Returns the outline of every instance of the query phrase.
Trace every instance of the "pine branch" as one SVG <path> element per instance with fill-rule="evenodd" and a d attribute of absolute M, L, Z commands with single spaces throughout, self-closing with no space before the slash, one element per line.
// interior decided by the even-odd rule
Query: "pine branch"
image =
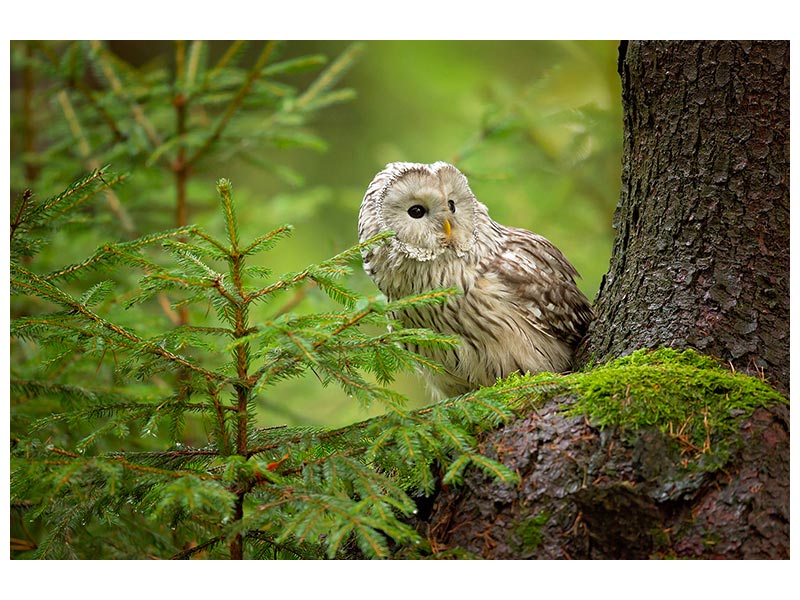
<path fill-rule="evenodd" d="M 99 161 L 92 157 L 92 150 L 81 125 L 65 90 L 58 93 L 57 98 L 63 110 L 74 136 L 78 142 L 78 149 L 81 156 L 86 162 L 88 167 L 95 170 L 101 170 Z M 109 207 L 119 221 L 124 230 L 131 235 L 135 230 L 133 223 L 128 214 L 123 207 L 119 199 L 110 187 L 105 187 L 105 193 Z"/>
<path fill-rule="evenodd" d="M 254 82 L 260 75 L 262 67 L 267 63 L 275 47 L 276 42 L 268 42 L 264 47 L 255 64 L 251 69 L 245 81 L 234 98 L 228 106 L 224 114 L 218 121 L 215 128 L 205 141 L 191 156 L 186 162 L 190 165 L 194 165 L 206 155 L 216 141 L 220 139 L 221 135 L 249 92 Z"/>
<path fill-rule="evenodd" d="M 207 370 L 185 359 L 144 340 L 133 333 L 118 325 L 106 321 L 62 291 L 18 265 L 12 263 L 11 267 L 12 277 L 16 275 L 18 279 L 13 280 L 14 287 L 42 297 L 71 310 L 110 333 L 109 341 L 120 339 L 130 342 L 136 347 L 143 351 L 157 356 L 209 378 L 216 380 L 223 380 L 227 378 L 217 373 Z M 130 344 L 122 344 L 126 348 L 132 348 Z"/>
<path fill-rule="evenodd" d="M 298 273 L 285 275 L 276 282 L 252 293 L 248 294 L 247 299 L 251 301 L 273 294 L 278 291 L 292 287 L 310 278 L 316 281 L 322 274 L 329 275 L 344 275 L 347 271 L 341 267 L 350 262 L 364 250 L 394 235 L 392 232 L 383 232 L 327 260 L 312 268 L 306 269 Z M 273 233 L 267 241 L 271 242 L 277 235 L 282 235 L 286 229 L 280 228 Z"/>
<path fill-rule="evenodd" d="M 297 100 L 296 104 L 292 107 L 296 110 L 302 111 L 321 106 L 325 103 L 340 100 L 345 98 L 334 96 L 329 96 L 326 102 L 323 94 L 332 88 L 353 63 L 362 50 L 362 45 L 354 44 L 339 56 L 309 87 Z"/>
<path fill-rule="evenodd" d="M 228 47 L 215 66 L 211 70 L 206 73 L 204 84 L 204 89 L 207 89 L 214 80 L 225 70 L 227 66 L 243 54 L 249 42 L 239 40 L 233 42 Z"/>
<path fill-rule="evenodd" d="M 96 100 L 93 90 L 81 79 L 76 77 L 71 77 L 69 83 L 70 87 L 78 91 L 81 95 L 89 104 L 94 112 L 100 116 L 111 133 L 112 139 L 116 142 L 124 142 L 127 136 L 119 129 L 115 120 L 102 104 Z M 47 43 L 41 42 L 36 42 L 32 45 L 47 57 L 53 67 L 59 66 L 60 59 Z"/>
<path fill-rule="evenodd" d="M 231 246 L 227 253 L 232 260 L 237 260 L 240 258 L 238 232 L 238 225 L 233 202 L 231 196 L 231 184 L 229 180 L 221 179 L 217 183 L 217 188 L 221 201 L 226 227 L 226 232 Z"/>
<path fill-rule="evenodd" d="M 46 275 L 43 279 L 47 281 L 64 277 L 83 269 L 94 268 L 101 264 L 112 264 L 118 260 L 141 267 L 146 270 L 160 272 L 162 269 L 152 262 L 138 255 L 134 251 L 157 242 L 192 233 L 196 230 L 194 226 L 188 226 L 143 236 L 129 242 L 105 245 L 100 248 L 90 257 L 84 261 Z"/>
<path fill-rule="evenodd" d="M 246 256 L 270 250 L 280 239 L 286 237 L 291 234 L 293 228 L 289 225 L 285 225 L 274 230 L 257 238 L 242 250 L 241 253 Z"/>
<path fill-rule="evenodd" d="M 194 555 L 207 550 L 224 542 L 224 536 L 216 536 L 204 542 L 185 549 L 172 556 L 171 559 L 176 560 L 182 560 L 191 558 Z"/>
<path fill-rule="evenodd" d="M 95 168 L 90 174 L 76 181 L 64 191 L 41 203 L 29 208 L 30 204 L 25 205 L 25 212 L 21 212 L 15 220 L 18 224 L 27 223 L 38 224 L 54 215 L 51 210 L 58 206 L 67 206 L 64 211 L 69 210 L 99 190 L 94 187 L 99 182 L 105 184 L 103 180 L 104 170 Z M 75 201 L 73 197 L 83 192 L 85 196 L 78 196 L 79 200 Z M 73 200 L 72 204 L 67 204 L 66 200 Z"/>
<path fill-rule="evenodd" d="M 18 203 L 14 218 L 11 223 L 10 230 L 10 239 L 13 243 L 15 233 L 22 223 L 26 212 L 27 212 L 30 201 L 33 196 L 33 192 L 29 189 L 25 189 Z"/>
<path fill-rule="evenodd" d="M 126 103 L 134 119 L 145 133 L 152 147 L 159 147 L 162 142 L 157 130 L 147 118 L 141 106 L 127 94 L 125 87 L 115 71 L 111 58 L 100 41 L 90 41 L 89 44 L 92 51 L 89 56 L 95 63 L 115 94 Z"/>

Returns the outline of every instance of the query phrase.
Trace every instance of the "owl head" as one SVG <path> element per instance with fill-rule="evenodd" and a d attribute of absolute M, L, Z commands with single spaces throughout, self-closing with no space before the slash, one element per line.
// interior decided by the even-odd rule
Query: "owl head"
<path fill-rule="evenodd" d="M 390 243 L 413 259 L 422 261 L 431 260 L 451 250 L 460 256 L 468 252 L 476 242 L 476 220 L 482 215 L 488 215 L 486 207 L 477 201 L 468 184 L 466 177 L 454 166 L 444 162 L 429 164 L 396 162 L 388 164 L 384 170 L 377 174 L 368 188 L 362 203 L 359 219 L 359 236 L 362 240 L 386 230 L 396 232 Z"/>

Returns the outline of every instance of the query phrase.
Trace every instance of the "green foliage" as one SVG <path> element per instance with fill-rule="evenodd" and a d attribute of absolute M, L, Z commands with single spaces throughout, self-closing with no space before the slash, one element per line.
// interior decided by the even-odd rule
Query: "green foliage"
<path fill-rule="evenodd" d="M 695 453 L 709 452 L 714 441 L 719 441 L 735 431 L 741 418 L 752 413 L 756 409 L 787 400 L 761 379 L 735 372 L 712 357 L 702 355 L 693 350 L 679 351 L 663 347 L 657 350 L 639 350 L 627 356 L 579 373 L 566 376 L 561 383 L 564 392 L 577 394 L 578 400 L 565 411 L 570 416 L 585 415 L 593 423 L 601 427 L 616 426 L 633 430 L 646 427 L 656 427 L 673 437 L 682 447 Z"/>
<path fill-rule="evenodd" d="M 327 66 L 327 59 L 320 55 L 280 60 L 285 45 L 270 41 L 258 47 L 249 42 L 233 42 L 224 50 L 215 45 L 214 60 L 208 42 L 174 43 L 173 65 L 158 63 L 139 68 L 120 59 L 107 44 L 95 41 L 57 43 L 34 42 L 12 44 L 12 65 L 21 72 L 46 75 L 42 87 L 31 89 L 29 101 L 35 105 L 48 96 L 54 98 L 60 115 L 43 113 L 27 116 L 29 128 L 46 119 L 51 128 L 34 132 L 37 137 L 48 137 L 48 151 L 24 154 L 21 165 L 57 182 L 53 160 L 65 169 L 74 169 L 75 158 L 88 162 L 101 155 L 107 163 L 126 163 L 134 159 L 147 166 L 160 166 L 180 174 L 181 169 L 202 168 L 204 161 L 235 157 L 253 161 L 252 149 L 266 145 L 317 148 L 326 145 L 306 124 L 323 108 L 354 98 L 351 90 L 334 88 L 344 72 L 351 66 L 360 49 L 353 45 Z M 319 71 L 324 68 L 306 89 L 299 89 L 283 79 L 308 71 Z M 278 172 L 295 177 L 284 168 Z"/>
<path fill-rule="evenodd" d="M 97 540 L 87 521 L 100 520 L 114 533 L 118 523 L 134 524 L 141 535 L 126 534 L 129 554 L 184 557 L 199 553 L 217 557 L 227 546 L 231 555 L 260 555 L 337 557 L 354 545 L 365 557 L 387 557 L 393 547 L 419 543 L 419 535 L 402 520 L 416 510 L 409 493 L 432 491 L 434 463 L 445 469 L 445 483 L 457 482 L 470 463 L 505 481 L 514 481 L 515 474 L 477 451 L 473 431 L 511 418 L 506 399 L 521 390 L 498 388 L 434 406 L 421 412 L 408 412 L 404 397 L 364 378 L 368 372 L 387 384 L 398 369 L 436 368 L 402 344 L 456 344 L 456 340 L 424 330 L 403 330 L 392 315 L 397 309 L 446 301 L 453 292 L 436 291 L 394 302 L 358 296 L 341 281 L 362 249 L 384 241 L 384 234 L 296 273 L 288 273 L 265 284 L 262 276 L 246 276 L 246 261 L 289 231 L 286 227 L 247 243 L 240 239 L 230 182 L 221 179 L 217 185 L 226 225 L 224 240 L 193 226 L 101 247 L 87 261 L 40 275 L 13 260 L 11 288 L 15 294 L 42 298 L 52 309 L 13 320 L 12 337 L 33 342 L 54 356 L 51 364 L 68 373 L 70 359 L 77 354 L 113 359 L 114 386 L 96 388 L 91 382 L 63 383 L 60 373 L 51 379 L 13 377 L 15 434 L 12 453 L 12 500 L 29 521 L 42 523 L 47 536 L 29 555 L 40 558 L 85 557 L 116 556 L 120 539 L 107 534 L 108 546 Z M 335 383 L 364 405 L 382 403 L 387 416 L 338 430 L 255 427 L 253 410 L 260 395 L 274 394 L 274 384 L 313 369 L 323 385 Z M 117 323 L 104 301 L 111 290 L 105 279 L 76 297 L 63 288 L 64 279 L 81 281 L 88 273 L 129 267 L 143 272 L 139 294 L 123 293 L 131 311 L 159 293 L 180 294 L 174 304 L 203 303 L 213 308 L 206 325 L 183 324 L 155 335 L 144 335 L 134 326 Z M 342 307 L 321 314 L 284 314 L 256 322 L 249 318 L 252 305 L 312 280 Z M 128 443 L 165 426 L 171 432 L 171 447 L 153 451 L 127 449 Z M 23 209 L 19 223 L 27 224 L 70 199 L 66 193 Z M 191 448 L 181 442 L 183 424 L 191 418 L 206 434 L 205 444 Z M 28 407 L 45 398 L 58 403 L 56 411 L 35 419 Z M 17 227 L 11 246 L 30 249 L 28 228 Z M 152 245 L 162 245 L 168 262 L 158 263 L 143 252 Z M 57 438 L 60 427 L 83 436 L 63 444 Z M 100 176 L 96 173 L 78 183 L 84 185 Z M 385 332 L 373 335 L 368 326 Z"/>
<path fill-rule="evenodd" d="M 235 180 L 242 233 L 253 239 L 288 221 L 298 228 L 264 264 L 258 257 L 247 268 L 279 273 L 317 262 L 353 244 L 359 201 L 370 178 L 390 160 L 453 161 L 468 174 L 474 191 L 500 222 L 541 232 L 561 247 L 583 276 L 579 284 L 591 299 L 606 268 L 613 234 L 609 226 L 619 187 L 621 117 L 616 42 L 371 41 L 354 46 L 348 41 L 275 42 L 260 74 L 246 90 L 242 86 L 269 44 L 261 42 L 176 42 L 151 40 L 98 42 L 11 42 L 11 197 L 20 198 L 26 187 L 43 196 L 51 196 L 80 175 L 111 163 L 116 172 L 136 175 L 100 193 L 97 203 L 77 212 L 37 256 L 43 272 L 83 259 L 108 240 L 135 239 L 147 233 L 196 223 L 212 233 L 222 231 L 212 182 L 222 175 Z M 314 376 L 288 382 L 285 392 L 296 400 L 282 409 L 284 423 L 344 424 L 377 413 L 362 411 L 334 386 L 317 393 Z M 158 332 L 159 318 L 203 320 L 204 308 L 179 307 L 173 316 L 160 303 L 145 317 Z M 401 374 L 393 386 L 421 406 L 426 393 L 417 376 Z M 313 285 L 280 302 L 303 300 L 298 309 L 322 310 L 326 297 Z M 225 114 L 231 114 L 220 135 L 198 161 L 189 164 L 197 139 L 207 139 Z M 317 111 L 308 98 L 335 92 L 339 100 Z M 366 295 L 375 288 L 365 275 L 357 272 L 351 285 Z M 272 143 L 278 135 L 318 140 L 307 146 Z M 505 136 L 484 135 L 508 116 Z M 187 80 L 204 83 L 193 95 L 183 94 Z M 183 189 L 185 213 L 179 220 L 179 191 Z"/>
<path fill-rule="evenodd" d="M 539 50 L 524 55 L 538 84 L 519 93 L 491 83 L 491 110 L 464 114 L 462 128 L 452 129 L 453 99 L 472 97 L 451 67 L 464 61 L 413 60 L 436 49 L 426 42 L 398 49 L 391 43 L 370 43 L 364 60 L 402 92 L 368 96 L 381 87 L 358 69 L 347 76 L 365 90 L 356 110 L 343 108 L 356 94 L 339 84 L 360 55 L 360 46 L 342 44 L 154 42 L 139 45 L 140 58 L 117 42 L 12 42 L 11 317 L 12 551 L 18 557 L 317 557 L 429 552 L 403 519 L 413 509 L 409 494 L 433 489 L 433 471 L 456 484 L 470 465 L 512 482 L 515 475 L 476 451 L 475 433 L 508 419 L 527 393 L 549 390 L 553 382 L 513 382 L 416 411 L 410 410 L 396 378 L 417 368 L 438 368 L 404 349 L 403 343 L 450 344 L 456 341 L 421 330 L 386 329 L 393 311 L 415 304 L 447 301 L 447 289 L 392 303 L 370 293 L 363 277 L 348 275 L 359 248 L 322 260 L 352 242 L 358 201 L 369 178 L 389 160 L 454 160 L 467 169 L 481 196 L 500 180 L 513 189 L 505 209 L 543 220 L 532 174 L 545 173 L 549 186 L 575 201 L 574 190 L 559 187 L 572 167 L 567 137 L 585 135 L 580 172 L 594 178 L 612 152 L 602 133 L 610 121 L 604 105 L 557 101 L 569 126 L 560 128 L 536 118 L 538 109 L 521 114 L 520 100 L 543 108 L 568 69 L 543 77 Z M 283 423 L 352 423 L 366 409 L 387 415 L 342 428 L 288 427 Z M 537 147 L 561 148 L 544 171 L 519 158 L 538 155 Z M 211 183 L 222 168 L 237 177 L 237 203 L 224 179 L 215 198 Z M 602 53 L 589 60 L 572 49 L 558 60 L 582 63 L 589 74 Z M 405 110 L 418 111 L 409 122 L 426 123 L 420 128 L 397 127 Z M 492 211 L 503 221 L 542 230 L 537 225 L 504 218 L 496 201 Z M 493 69 L 474 60 L 482 84 Z M 434 103 L 425 92 L 446 91 L 446 103 Z M 340 194 L 324 186 L 333 181 L 350 187 Z M 285 220 L 301 225 L 290 240 L 291 229 Z M 305 189 L 305 180 L 323 182 Z"/>

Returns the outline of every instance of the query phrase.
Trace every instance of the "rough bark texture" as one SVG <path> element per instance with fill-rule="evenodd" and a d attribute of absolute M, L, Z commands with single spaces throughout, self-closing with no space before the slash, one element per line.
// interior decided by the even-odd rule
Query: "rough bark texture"
<path fill-rule="evenodd" d="M 570 398 L 556 398 L 540 410 L 489 436 L 484 452 L 519 472 L 521 483 L 517 486 L 499 485 L 484 473 L 472 472 L 461 487 L 442 490 L 427 521 L 418 525 L 436 551 L 458 548 L 484 558 L 501 559 L 639 559 L 661 557 L 716 558 L 789 558 L 789 455 L 788 409 L 784 404 L 773 410 L 759 409 L 743 423 L 738 436 L 731 440 L 734 450 L 725 468 L 704 468 L 701 461 L 688 466 L 673 442 L 656 430 L 598 430 L 579 418 L 564 419 L 560 409 Z"/>
<path fill-rule="evenodd" d="M 638 348 L 664 346 L 693 348 L 729 361 L 740 371 L 763 371 L 768 380 L 786 394 L 789 389 L 789 44 L 785 42 L 632 42 L 621 47 L 620 73 L 623 87 L 624 129 L 623 187 L 614 220 L 616 236 L 612 262 L 597 297 L 598 318 L 591 329 L 588 355 L 599 360 L 622 356 Z"/>
<path fill-rule="evenodd" d="M 621 45 L 620 72 L 623 83 L 624 123 L 623 188 L 614 221 L 617 234 L 611 265 L 597 298 L 598 319 L 591 329 L 585 356 L 604 361 L 643 347 L 691 347 L 729 362 L 738 370 L 761 374 L 785 395 L 789 388 L 789 45 L 785 42 L 646 42 Z M 459 548 L 486 558 L 642 558 L 662 556 L 722 558 L 789 558 L 789 406 L 778 405 L 743 416 L 738 433 L 725 440 L 722 463 L 704 464 L 719 459 L 702 453 L 689 461 L 670 437 L 655 429 L 599 429 L 580 418 L 566 418 L 558 408 L 575 398 L 555 398 L 539 410 L 485 437 L 485 451 L 521 474 L 521 484 L 507 487 L 476 471 L 469 472 L 462 487 L 441 489 L 418 528 L 428 537 L 434 550 Z"/>

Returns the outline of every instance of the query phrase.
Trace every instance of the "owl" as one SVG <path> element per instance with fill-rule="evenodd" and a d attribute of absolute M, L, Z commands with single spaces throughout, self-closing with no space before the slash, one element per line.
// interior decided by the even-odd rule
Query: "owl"
<path fill-rule="evenodd" d="M 388 164 L 370 183 L 361 204 L 358 227 L 361 242 L 388 229 L 396 234 L 379 245 L 363 250 L 364 269 L 389 301 L 439 288 L 456 288 L 462 293 L 441 305 L 415 307 L 395 316 L 408 328 L 427 328 L 443 334 L 458 336 L 462 342 L 453 348 L 413 346 L 409 348 L 444 367 L 442 372 L 423 372 L 435 394 L 449 397 L 490 385 L 514 372 L 569 371 L 574 353 L 594 314 L 590 303 L 574 283 L 578 273 L 559 250 L 544 237 L 522 229 L 501 225 L 490 218 L 487 207 L 475 198 L 464 175 L 453 165 L 443 162 L 428 164 L 400 162 Z"/>

